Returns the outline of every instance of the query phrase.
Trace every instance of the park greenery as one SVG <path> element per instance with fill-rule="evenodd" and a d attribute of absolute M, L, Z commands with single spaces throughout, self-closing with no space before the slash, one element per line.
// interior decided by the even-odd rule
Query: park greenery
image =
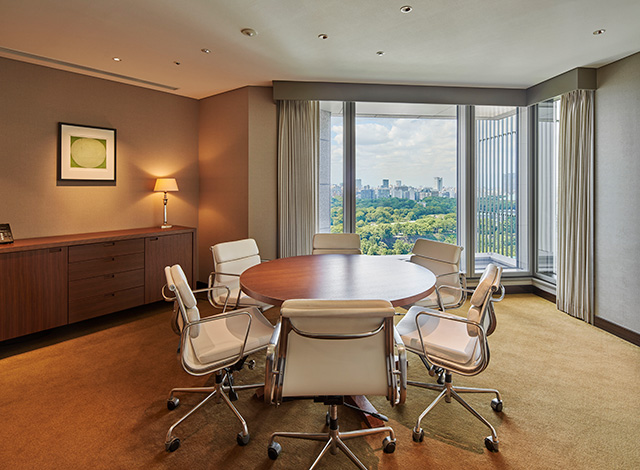
<path fill-rule="evenodd" d="M 424 238 L 456 244 L 456 202 L 455 198 L 437 197 L 427 197 L 419 201 L 396 198 L 385 198 L 369 200 L 363 199 L 356 199 L 356 233 L 360 234 L 362 253 L 370 255 L 405 254 L 410 253 L 416 239 Z M 343 202 L 341 197 L 332 198 L 331 218 L 332 222 L 331 231 L 335 233 L 343 232 Z"/>
<path fill-rule="evenodd" d="M 457 229 L 456 198 L 431 196 L 418 201 L 398 198 L 356 199 L 356 232 L 361 236 L 361 249 L 364 254 L 373 255 L 406 254 L 411 252 L 416 239 L 423 238 L 455 244 L 457 243 Z M 503 196 L 485 196 L 477 199 L 477 227 L 476 240 L 478 253 L 496 253 L 512 258 L 516 257 L 517 243 L 516 202 Z M 331 232 L 340 234 L 343 230 L 343 202 L 341 197 L 333 197 L 331 211 Z"/>

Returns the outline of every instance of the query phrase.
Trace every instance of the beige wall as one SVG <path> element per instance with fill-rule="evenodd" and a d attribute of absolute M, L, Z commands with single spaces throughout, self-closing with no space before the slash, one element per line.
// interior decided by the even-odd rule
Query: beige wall
<path fill-rule="evenodd" d="M 169 195 L 169 223 L 196 227 L 198 208 L 198 102 L 192 99 L 12 60 L 0 58 L 0 223 L 10 223 L 16 239 L 65 234 L 154 226 L 162 224 L 162 195 L 152 192 L 155 177 L 172 176 L 177 178 L 180 191 Z M 63 186 L 57 184 L 58 122 L 113 128 L 117 129 L 116 160 L 116 184 L 112 186 Z"/>
<path fill-rule="evenodd" d="M 640 334 L 640 315 L 635 307 L 635 294 L 640 291 L 640 211 L 638 207 L 640 200 L 640 52 L 632 56 L 604 67 L 598 70 L 598 88 L 595 94 L 595 296 L 597 316 Z"/>
<path fill-rule="evenodd" d="M 276 106 L 273 100 L 273 89 L 269 87 L 249 87 L 249 218 L 248 222 L 249 236 L 257 241 L 263 259 L 275 259 L 277 252 L 277 117 Z"/>
<path fill-rule="evenodd" d="M 276 135 L 275 108 L 270 87 L 245 87 L 200 100 L 199 143 L 200 202 L 199 207 L 199 280 L 204 282 L 213 267 L 209 247 L 217 243 L 251 237 L 256 239 L 263 258 L 275 258 L 276 228 Z"/>

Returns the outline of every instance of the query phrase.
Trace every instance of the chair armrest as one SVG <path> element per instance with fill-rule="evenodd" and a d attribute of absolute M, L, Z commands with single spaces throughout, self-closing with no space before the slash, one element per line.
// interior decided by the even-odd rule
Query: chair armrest
<path fill-rule="evenodd" d="M 181 357 L 183 366 L 191 375 L 206 375 L 213 371 L 226 367 L 230 367 L 244 357 L 244 352 L 249 334 L 252 320 L 250 309 L 244 309 L 215 315 L 200 319 L 196 321 L 187 323 L 183 329 L 181 339 L 181 349 L 182 353 Z M 184 355 L 187 350 L 187 342 L 190 337 L 190 332 L 191 328 L 213 322 L 221 321 L 240 316 L 247 316 L 247 323 L 243 342 L 237 355 L 216 362 L 205 366 L 201 369 L 195 370 L 187 364 L 184 359 Z"/>
<path fill-rule="evenodd" d="M 398 386 L 398 395 L 395 401 L 392 405 L 401 404 L 405 403 L 406 399 L 407 381 L 407 363 L 406 348 L 397 330 L 394 325 L 393 332 L 394 330 L 394 338 L 396 349 L 398 370 L 393 372 L 399 375 Z"/>
<path fill-rule="evenodd" d="M 279 368 L 276 363 L 279 343 L 279 339 L 281 328 L 281 322 L 278 322 L 275 326 L 273 333 L 267 346 L 265 365 L 265 375 L 264 398 L 265 403 L 270 404 L 274 403 L 274 395 L 276 390 L 276 386 L 279 380 Z"/>

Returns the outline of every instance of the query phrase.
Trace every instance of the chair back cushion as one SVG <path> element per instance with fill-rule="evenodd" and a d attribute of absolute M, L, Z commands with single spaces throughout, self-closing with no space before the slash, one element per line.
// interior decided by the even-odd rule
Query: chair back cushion
<path fill-rule="evenodd" d="M 489 264 L 485 269 L 470 300 L 471 305 L 467 316 L 468 320 L 474 321 L 482 325 L 486 331 L 492 326 L 485 323 L 491 321 L 491 317 L 487 315 L 488 307 L 492 293 L 499 287 L 502 269 L 493 264 Z M 468 326 L 469 334 L 476 335 L 476 330 L 472 326 Z"/>
<path fill-rule="evenodd" d="M 239 275 L 247 269 L 261 262 L 258 247 L 254 239 L 244 239 L 241 240 L 216 244 L 211 249 L 213 255 L 214 267 L 215 272 L 234 274 Z M 214 285 L 228 285 L 230 289 L 239 288 L 239 278 L 236 276 L 226 276 L 222 274 L 215 275 L 215 281 Z"/>
<path fill-rule="evenodd" d="M 180 299 L 185 310 L 183 313 L 189 323 L 196 321 L 200 319 L 199 311 L 197 307 L 197 301 L 189 285 L 186 277 L 180 265 L 176 264 L 170 268 L 170 273 L 176 292 Z M 191 328 L 191 336 L 196 337 L 199 333 L 199 326 Z"/>
<path fill-rule="evenodd" d="M 316 233 L 313 238 L 313 249 L 312 254 L 361 254 L 360 245 L 360 235 L 353 233 Z"/>
<path fill-rule="evenodd" d="M 283 396 L 365 395 L 389 395 L 388 343 L 392 342 L 385 335 L 393 336 L 393 332 L 384 328 L 374 335 L 355 339 L 321 339 L 302 336 L 294 331 L 281 331 L 288 337 L 279 339 L 287 342 L 283 383 Z M 386 321 L 390 325 L 396 311 L 388 301 L 378 300 L 288 300 L 281 306 L 281 317 L 289 320 L 294 327 L 306 333 L 336 335 L 366 333 L 377 330 Z"/>
<path fill-rule="evenodd" d="M 416 240 L 412 252 L 415 255 L 439 261 L 459 267 L 460 259 L 463 248 L 460 246 L 421 238 Z"/>

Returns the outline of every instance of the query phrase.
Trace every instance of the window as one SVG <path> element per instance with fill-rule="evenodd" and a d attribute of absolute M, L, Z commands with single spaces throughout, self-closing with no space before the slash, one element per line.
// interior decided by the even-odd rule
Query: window
<path fill-rule="evenodd" d="M 527 132 L 520 132 L 526 122 L 526 109 L 510 107 L 477 106 L 475 110 L 476 121 L 475 176 L 475 272 L 480 274 L 489 263 L 497 264 L 509 271 L 528 271 L 528 213 L 527 154 L 526 143 L 522 137 Z"/>
<path fill-rule="evenodd" d="M 536 200 L 537 204 L 536 221 L 537 248 L 536 253 L 536 274 L 544 279 L 555 282 L 556 276 L 557 228 L 557 189 L 558 167 L 558 146 L 560 99 L 544 101 L 537 106 L 537 134 L 536 177 Z"/>
<path fill-rule="evenodd" d="M 426 238 L 452 243 L 457 243 L 456 211 L 457 201 L 457 127 L 456 106 L 388 103 L 356 103 L 355 114 L 355 232 L 360 235 L 362 252 L 369 255 L 400 254 L 410 253 L 417 238 Z"/>
<path fill-rule="evenodd" d="M 320 140 L 318 213 L 319 221 L 318 231 L 322 233 L 335 232 L 343 232 L 343 186 L 344 162 L 343 151 L 344 107 L 342 102 L 321 102 L 320 111 Z"/>

